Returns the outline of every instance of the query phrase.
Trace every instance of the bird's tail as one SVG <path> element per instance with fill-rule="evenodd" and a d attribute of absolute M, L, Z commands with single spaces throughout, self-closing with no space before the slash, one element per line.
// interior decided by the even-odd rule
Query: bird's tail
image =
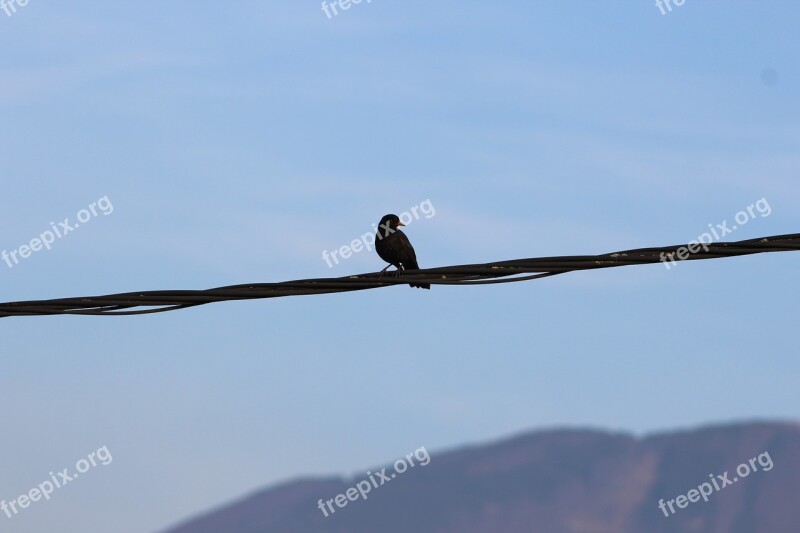
<path fill-rule="evenodd" d="M 430 289 L 430 284 L 426 283 L 412 283 L 408 285 L 413 288 Z M 415 259 L 412 258 L 412 260 L 408 262 L 408 269 L 417 270 L 419 269 L 419 266 Z M 403 270 L 405 270 L 406 268 L 405 264 Z"/>

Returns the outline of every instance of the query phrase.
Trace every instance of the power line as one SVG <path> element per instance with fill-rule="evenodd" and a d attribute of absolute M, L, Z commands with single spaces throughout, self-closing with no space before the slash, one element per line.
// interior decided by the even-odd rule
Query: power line
<path fill-rule="evenodd" d="M 69 314 L 94 315 L 132 315 L 171 311 L 216 302 L 357 291 L 410 283 L 429 283 L 433 285 L 469 285 L 518 282 L 556 275 L 574 271 L 658 263 L 668 261 L 704 260 L 772 252 L 800 251 L 800 233 L 733 242 L 697 245 L 697 244 L 638 249 L 591 256 L 568 256 L 509 260 L 483 264 L 463 265 L 403 271 L 401 275 L 372 273 L 335 278 L 324 278 L 228 286 L 203 290 L 154 291 L 124 293 L 100 296 L 0 303 L 0 317 Z"/>

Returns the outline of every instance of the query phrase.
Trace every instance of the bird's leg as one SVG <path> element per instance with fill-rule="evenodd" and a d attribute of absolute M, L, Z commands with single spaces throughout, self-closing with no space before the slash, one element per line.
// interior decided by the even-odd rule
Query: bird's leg
<path fill-rule="evenodd" d="M 380 277 L 384 276 L 388 268 L 392 266 L 391 264 L 388 264 L 384 269 L 380 271 L 379 276 Z"/>

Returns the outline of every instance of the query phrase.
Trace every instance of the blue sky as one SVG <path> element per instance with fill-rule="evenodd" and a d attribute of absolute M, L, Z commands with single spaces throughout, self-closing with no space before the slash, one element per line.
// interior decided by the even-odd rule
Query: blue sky
<path fill-rule="evenodd" d="M 735 240 L 800 231 L 800 125 L 797 2 L 689 1 L 664 16 L 652 2 L 363 2 L 329 20 L 316 2 L 138 2 L 122 5 L 80 1 L 59 5 L 32 0 L 10 17 L 0 11 L 0 250 L 13 250 L 104 196 L 113 204 L 113 214 L 99 216 L 12 267 L 0 263 L 2 301 L 155 289 L 188 289 L 376 271 L 384 266 L 374 253 L 362 252 L 330 269 L 320 255 L 361 236 L 387 212 L 402 212 L 429 198 L 437 212 L 406 229 L 423 267 L 564 254 L 586 254 L 686 242 L 764 197 L 772 208 L 725 238 Z M 1 319 L 0 400 L 4 412 L 0 445 L 0 499 L 11 500 L 104 445 L 114 458 L 10 519 L 0 514 L 1 531 L 150 532 L 271 483 L 308 474 L 354 473 L 425 446 L 436 463 L 435 451 L 537 428 L 587 426 L 644 433 L 732 420 L 798 417 L 796 334 L 798 255 L 786 253 L 736 259 L 585 272 L 522 284 L 482 287 L 435 287 L 429 292 L 400 287 L 360 293 L 209 305 L 176 313 L 126 318 L 52 317 Z"/>

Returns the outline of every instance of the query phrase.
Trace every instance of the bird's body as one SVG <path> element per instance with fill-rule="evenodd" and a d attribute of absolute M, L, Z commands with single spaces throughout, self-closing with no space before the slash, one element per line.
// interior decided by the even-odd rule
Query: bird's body
<path fill-rule="evenodd" d="M 391 265 L 395 266 L 399 271 L 407 269 L 414 270 L 419 269 L 414 249 L 406 235 L 398 227 L 404 225 L 396 215 L 386 215 L 380 221 L 375 240 L 375 247 L 379 257 Z M 430 284 L 425 283 L 413 284 L 412 282 L 411 287 L 430 289 Z"/>

